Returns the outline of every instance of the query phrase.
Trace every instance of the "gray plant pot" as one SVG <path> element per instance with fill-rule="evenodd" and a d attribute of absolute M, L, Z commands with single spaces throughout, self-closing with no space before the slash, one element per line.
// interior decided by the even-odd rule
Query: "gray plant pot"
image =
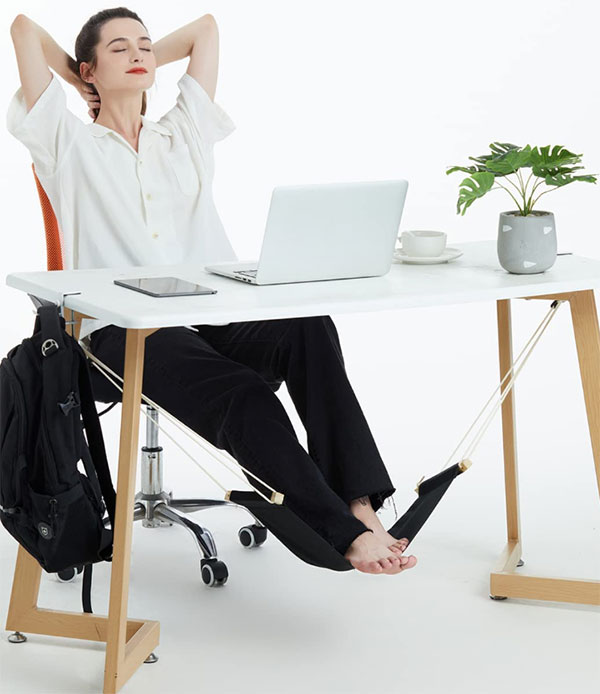
<path fill-rule="evenodd" d="M 532 211 L 528 216 L 523 216 L 517 211 L 500 212 L 497 245 L 498 258 L 501 266 L 510 273 L 519 274 L 534 274 L 543 272 L 551 267 L 556 260 L 557 244 L 555 222 L 553 213 L 544 211 Z"/>

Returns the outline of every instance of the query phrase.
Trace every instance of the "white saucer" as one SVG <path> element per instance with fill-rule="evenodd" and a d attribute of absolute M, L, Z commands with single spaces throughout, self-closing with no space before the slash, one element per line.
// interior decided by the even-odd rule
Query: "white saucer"
<path fill-rule="evenodd" d="M 436 264 L 448 262 L 457 258 L 464 254 L 458 249 L 447 246 L 440 256 L 429 257 L 417 256 L 409 256 L 400 248 L 396 248 L 394 252 L 394 259 L 399 262 L 418 264 Z"/>

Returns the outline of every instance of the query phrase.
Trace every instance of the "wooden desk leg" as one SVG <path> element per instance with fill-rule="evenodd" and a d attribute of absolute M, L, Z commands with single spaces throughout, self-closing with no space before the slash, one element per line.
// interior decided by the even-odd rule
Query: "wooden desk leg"
<path fill-rule="evenodd" d="M 19 544 L 6 626 L 7 630 L 81 639 L 107 643 L 104 688 L 104 694 L 115 694 L 125 683 L 158 644 L 160 626 L 158 621 L 127 619 L 127 607 L 134 498 L 134 488 L 136 476 L 139 421 L 145 338 L 155 330 L 127 330 L 125 362 L 123 406 L 122 410 L 114 542 L 113 551 L 109 616 L 44 609 L 37 606 L 42 566 Z"/>
<path fill-rule="evenodd" d="M 115 694 L 145 660 L 159 641 L 159 622 L 145 624 L 131 639 L 126 633 L 130 567 L 130 561 L 139 434 L 139 422 L 144 358 L 145 336 L 149 331 L 128 329 L 126 337 L 123 396 L 121 423 L 114 540 L 113 551 L 104 679 L 104 694 Z"/>
<path fill-rule="evenodd" d="M 600 332 L 594 294 L 593 290 L 572 293 L 570 301 L 573 325 L 587 416 L 595 467 L 598 490 L 600 495 Z"/>
<path fill-rule="evenodd" d="M 514 570 L 520 565 L 522 546 L 520 525 L 514 401 L 514 386 L 502 404 L 502 420 L 507 528 L 507 543 L 490 577 L 490 596 L 498 598 L 513 597 L 585 604 L 600 605 L 600 581 L 596 580 L 528 576 Z M 598 485 L 600 492 L 600 333 L 593 289 L 578 292 L 528 297 L 522 298 L 551 300 L 564 299 L 570 303 L 595 465 Z M 510 299 L 497 301 L 497 311 L 500 369 L 500 378 L 504 378 L 512 365 L 511 312 Z"/>

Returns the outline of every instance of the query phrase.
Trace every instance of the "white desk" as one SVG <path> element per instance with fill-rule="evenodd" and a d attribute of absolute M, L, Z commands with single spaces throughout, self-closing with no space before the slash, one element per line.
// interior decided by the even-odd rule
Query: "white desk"
<path fill-rule="evenodd" d="M 425 266 L 395 263 L 385 277 L 258 287 L 217 276 L 190 265 L 21 273 L 9 274 L 7 285 L 65 306 L 65 313 L 104 320 L 127 329 L 117 488 L 116 523 L 108 616 L 41 609 L 37 605 L 42 567 L 19 545 L 6 629 L 107 642 L 104 693 L 111 694 L 119 690 L 159 643 L 159 622 L 127 618 L 127 608 L 143 363 L 145 338 L 160 327 L 344 313 L 365 312 L 495 300 L 497 304 L 500 375 L 501 381 L 512 367 L 511 299 L 567 300 L 570 304 L 599 492 L 600 488 L 600 333 L 593 289 L 600 286 L 600 261 L 571 255 L 558 256 L 553 267 L 541 274 L 525 275 L 508 274 L 498 263 L 495 240 L 456 244 L 465 254 L 451 263 Z M 491 595 L 600 605 L 600 581 L 526 576 L 516 571 L 521 555 L 521 544 L 514 408 L 514 394 L 512 389 L 502 404 L 502 421 L 507 525 L 507 544 L 490 576 Z M 218 289 L 217 295 L 164 298 L 153 298 L 112 284 L 115 277 L 176 276 Z"/>
<path fill-rule="evenodd" d="M 194 265 L 151 266 L 132 268 L 15 273 L 7 276 L 7 285 L 59 303 L 66 294 L 65 307 L 125 328 L 151 328 L 329 314 L 387 310 L 507 299 L 557 292 L 570 292 L 600 287 L 600 261 L 569 255 L 557 257 L 555 265 L 544 273 L 532 275 L 509 274 L 498 263 L 495 240 L 452 245 L 465 253 L 453 262 L 436 265 L 412 265 L 394 262 L 388 275 L 380 277 L 266 286 L 256 286 L 208 273 Z M 217 289 L 216 295 L 167 298 L 154 298 L 113 284 L 113 278 L 175 276 Z"/>

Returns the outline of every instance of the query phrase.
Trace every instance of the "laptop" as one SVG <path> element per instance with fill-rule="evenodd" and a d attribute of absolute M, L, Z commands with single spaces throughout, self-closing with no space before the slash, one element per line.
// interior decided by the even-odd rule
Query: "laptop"
<path fill-rule="evenodd" d="M 381 181 L 279 186 L 273 189 L 259 262 L 229 262 L 204 266 L 207 271 L 255 285 L 266 285 L 381 276 L 390 271 L 409 181 L 400 179 Z"/>

